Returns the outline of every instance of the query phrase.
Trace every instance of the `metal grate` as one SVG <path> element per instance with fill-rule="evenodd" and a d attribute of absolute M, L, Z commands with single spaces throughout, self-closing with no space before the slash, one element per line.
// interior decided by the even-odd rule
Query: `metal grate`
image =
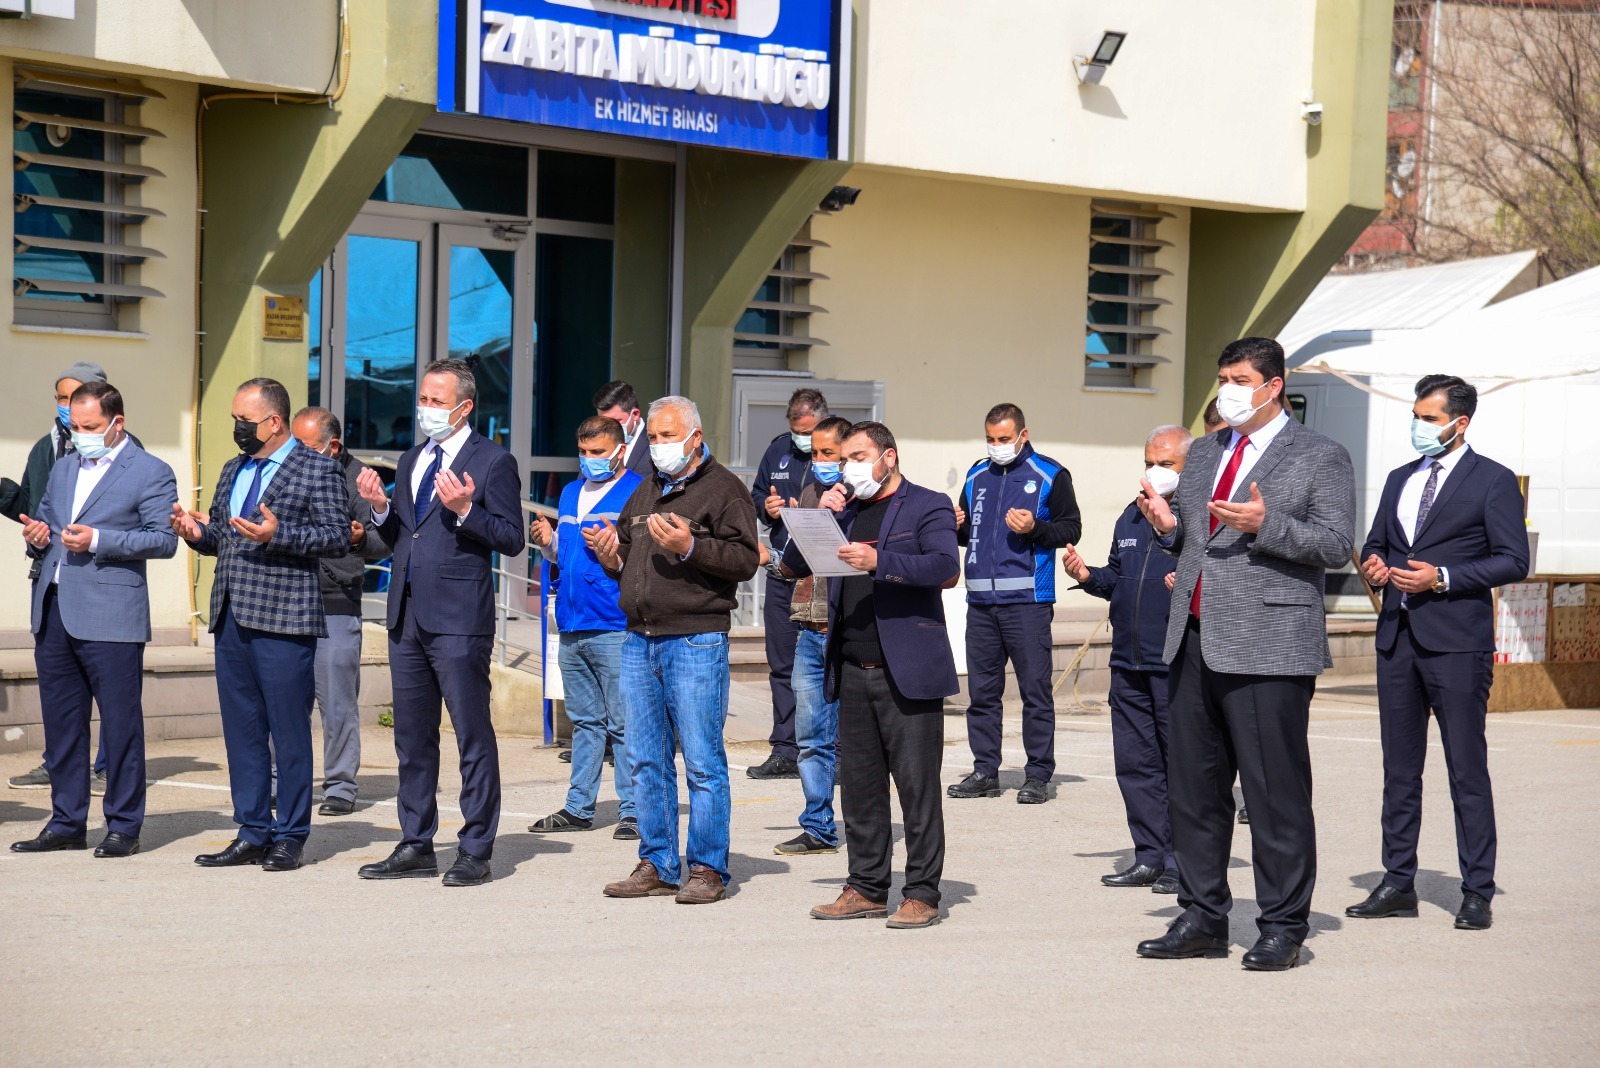
<path fill-rule="evenodd" d="M 1133 388 L 1140 385 L 1140 373 L 1170 360 L 1151 351 L 1159 339 L 1171 333 L 1150 321 L 1155 309 L 1171 303 L 1153 292 L 1160 280 L 1171 276 L 1171 271 L 1158 265 L 1158 257 L 1173 244 L 1156 236 L 1156 226 L 1173 215 L 1149 206 L 1105 201 L 1091 202 L 1085 356 L 1085 385 L 1106 388 Z"/>

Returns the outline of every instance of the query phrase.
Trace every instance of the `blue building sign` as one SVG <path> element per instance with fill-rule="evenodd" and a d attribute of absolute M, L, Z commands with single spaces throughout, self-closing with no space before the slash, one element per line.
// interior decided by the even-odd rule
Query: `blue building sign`
<path fill-rule="evenodd" d="M 597 132 L 648 137 L 667 141 L 808 158 L 840 158 L 849 135 L 840 122 L 848 113 L 849 7 L 840 15 L 841 0 L 445 0 L 441 3 L 439 110 Z"/>

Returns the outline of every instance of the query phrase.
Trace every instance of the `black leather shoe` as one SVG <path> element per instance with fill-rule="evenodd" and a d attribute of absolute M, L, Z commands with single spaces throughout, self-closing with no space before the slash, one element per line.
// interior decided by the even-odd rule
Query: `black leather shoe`
<path fill-rule="evenodd" d="M 1180 918 L 1173 922 L 1164 936 L 1139 943 L 1136 951 L 1139 956 L 1156 959 L 1181 959 L 1197 957 L 1217 958 L 1228 956 L 1228 943 L 1224 940 L 1209 936 L 1187 920 Z"/>
<path fill-rule="evenodd" d="M 773 754 L 761 765 L 748 768 L 746 773 L 749 778 L 765 780 L 770 779 L 797 779 L 799 775 L 797 761 Z"/>
<path fill-rule="evenodd" d="M 1269 935 L 1261 938 L 1252 949 L 1246 952 L 1241 961 L 1243 969 L 1259 971 L 1281 971 L 1290 969 L 1299 963 L 1301 945 L 1284 935 Z"/>
<path fill-rule="evenodd" d="M 382 861 L 362 866 L 358 872 L 360 878 L 377 880 L 416 877 L 435 877 L 438 873 L 436 857 L 431 848 L 425 851 L 409 844 L 401 844 L 394 849 L 389 857 Z"/>
<path fill-rule="evenodd" d="M 1418 916 L 1418 896 L 1413 892 L 1402 891 L 1387 884 L 1380 884 L 1364 901 L 1345 910 L 1345 915 L 1354 918 L 1385 918 L 1397 916 L 1414 917 Z"/>
<path fill-rule="evenodd" d="M 975 771 L 966 776 L 962 781 L 947 788 L 947 797 L 960 799 L 984 797 L 998 797 L 1002 793 L 997 776 L 985 776 Z"/>
<path fill-rule="evenodd" d="M 1247 807 L 1241 804 L 1238 810 L 1236 818 L 1238 824 L 1246 825 L 1250 825 L 1250 819 Z"/>
<path fill-rule="evenodd" d="M 341 816 L 353 813 L 355 808 L 354 800 L 340 797 L 327 797 L 321 804 L 318 810 L 319 815 Z"/>
<path fill-rule="evenodd" d="M 464 852 L 458 852 L 457 858 L 442 878 L 442 884 L 447 887 L 462 887 L 479 885 L 489 881 L 491 873 L 488 860 L 478 858 Z"/>
<path fill-rule="evenodd" d="M 262 863 L 263 871 L 283 871 L 296 870 L 303 865 L 303 844 L 292 840 L 284 839 L 274 843 L 268 851 Z"/>
<path fill-rule="evenodd" d="M 95 849 L 93 855 L 98 858 L 120 858 L 127 857 L 137 854 L 140 850 L 140 843 L 137 837 L 117 832 L 108 832 L 104 839 Z"/>
<path fill-rule="evenodd" d="M 82 850 L 86 848 L 86 836 L 82 835 L 75 837 L 58 835 L 44 828 L 32 839 L 14 842 L 10 846 L 11 851 L 21 853 L 32 853 L 65 850 Z"/>
<path fill-rule="evenodd" d="M 1465 892 L 1460 910 L 1455 917 L 1454 928 L 1464 930 L 1488 930 L 1492 924 L 1492 909 L 1488 900 L 1475 892 Z"/>
<path fill-rule="evenodd" d="M 207 867 L 222 867 L 259 864 L 267 854 L 267 847 L 263 845 L 255 845 L 236 838 L 230 845 L 220 852 L 212 854 L 203 854 L 195 857 L 195 864 Z"/>
<path fill-rule="evenodd" d="M 1162 876 L 1161 870 L 1151 866 L 1142 864 L 1135 865 L 1118 873 L 1101 877 L 1101 884 L 1112 887 L 1144 887 L 1154 885 Z"/>
<path fill-rule="evenodd" d="M 1179 876 L 1177 871 L 1170 869 L 1162 871 L 1161 877 L 1151 886 L 1151 891 L 1156 894 L 1173 895 L 1179 893 Z"/>
<path fill-rule="evenodd" d="M 1029 777 L 1019 790 L 1016 799 L 1018 804 L 1043 804 L 1050 799 L 1048 783 L 1044 780 Z"/>

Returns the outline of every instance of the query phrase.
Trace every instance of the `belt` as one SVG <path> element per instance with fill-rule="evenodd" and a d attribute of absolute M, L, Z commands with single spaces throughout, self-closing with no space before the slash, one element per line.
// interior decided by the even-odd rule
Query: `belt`
<path fill-rule="evenodd" d="M 855 661 L 847 660 L 845 661 L 852 666 L 866 670 L 879 670 L 886 666 L 884 662 L 878 662 L 860 663 Z"/>
<path fill-rule="evenodd" d="M 828 629 L 828 622 L 800 621 L 796 621 L 799 629 L 822 633 L 827 633 Z"/>

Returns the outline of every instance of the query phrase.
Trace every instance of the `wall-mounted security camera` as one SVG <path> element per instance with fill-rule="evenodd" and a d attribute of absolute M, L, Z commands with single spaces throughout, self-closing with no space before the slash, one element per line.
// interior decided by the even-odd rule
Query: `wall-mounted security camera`
<path fill-rule="evenodd" d="M 1323 120 L 1323 106 L 1320 102 L 1308 101 L 1302 104 L 1301 113 L 1303 119 L 1309 126 L 1320 126 Z"/>

